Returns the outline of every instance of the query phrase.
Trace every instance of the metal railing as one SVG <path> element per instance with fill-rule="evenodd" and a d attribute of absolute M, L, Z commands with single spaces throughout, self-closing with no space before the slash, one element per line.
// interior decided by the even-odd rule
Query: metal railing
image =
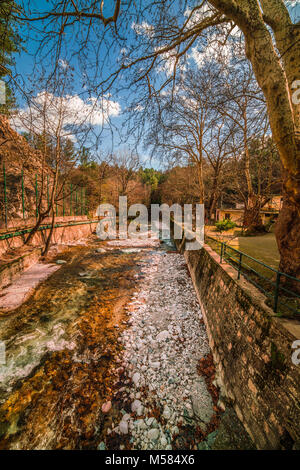
<path fill-rule="evenodd" d="M 39 206 L 41 205 L 45 208 L 49 207 L 50 199 L 50 190 L 51 182 L 48 174 L 42 189 L 43 193 L 41 198 L 40 190 L 39 177 L 37 173 L 33 175 L 30 187 L 25 188 L 24 181 L 24 173 L 23 168 L 18 176 L 8 174 L 4 163 L 0 172 L 1 186 L 0 211 L 0 221 L 7 229 L 10 219 L 10 207 L 14 198 L 17 205 L 18 197 L 16 193 L 20 193 L 21 209 L 22 216 L 19 219 L 25 221 L 33 217 L 38 218 L 39 214 Z M 88 211 L 86 188 L 82 186 L 65 182 L 60 190 L 61 194 L 55 194 L 54 208 L 56 216 L 78 216 L 87 215 Z M 14 184 L 10 186 L 9 177 L 14 178 Z M 17 177 L 18 185 L 15 181 Z"/>
<path fill-rule="evenodd" d="M 232 247 L 226 243 L 215 239 L 209 236 L 205 236 L 205 242 L 215 251 L 220 255 L 220 263 L 226 262 L 234 268 L 237 272 L 237 279 L 240 279 L 241 274 L 250 282 L 255 285 L 258 289 L 264 293 L 268 299 L 268 303 L 275 313 L 282 315 L 300 315 L 300 295 L 296 292 L 300 292 L 300 279 L 281 272 L 254 258 Z"/>
<path fill-rule="evenodd" d="M 54 228 L 65 227 L 71 226 L 84 225 L 98 223 L 100 219 L 90 219 L 92 220 L 76 221 L 69 221 L 62 223 L 56 223 L 54 224 Z M 30 233 L 32 229 L 32 227 L 30 228 L 23 229 L 11 231 L 3 234 L 0 234 L 0 240 L 5 240 L 24 235 Z M 43 224 L 39 226 L 38 231 L 42 231 L 51 228 L 51 224 Z"/>

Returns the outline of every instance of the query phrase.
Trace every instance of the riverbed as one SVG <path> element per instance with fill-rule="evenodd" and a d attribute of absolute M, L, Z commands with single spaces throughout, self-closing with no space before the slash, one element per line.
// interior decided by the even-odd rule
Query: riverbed
<path fill-rule="evenodd" d="M 50 263 L 65 261 L 58 270 L 40 284 L 26 302 L 12 312 L 0 311 L 0 339 L 6 344 L 6 364 L 0 366 L 0 449 L 203 449 L 228 447 L 251 448 L 251 444 L 232 415 L 227 416 L 214 383 L 214 367 L 201 312 L 183 256 L 175 252 L 172 242 L 158 240 L 101 242 L 94 236 L 71 246 L 54 247 Z M 229 438 L 228 423 L 234 436 Z"/>

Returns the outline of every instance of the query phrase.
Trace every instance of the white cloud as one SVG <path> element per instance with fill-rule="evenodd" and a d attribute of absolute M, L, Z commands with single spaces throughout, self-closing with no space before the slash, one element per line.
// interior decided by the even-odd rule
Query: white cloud
<path fill-rule="evenodd" d="M 63 59 L 59 59 L 58 61 L 58 65 L 63 69 L 67 69 L 69 66 L 68 62 Z"/>
<path fill-rule="evenodd" d="M 61 127 L 61 136 L 72 138 L 76 140 L 75 135 L 75 131 L 81 128 L 89 126 L 102 126 L 107 123 L 110 117 L 119 116 L 121 109 L 120 104 L 109 99 L 110 95 L 98 99 L 93 97 L 86 100 L 81 99 L 78 95 L 67 95 L 63 97 L 58 97 L 43 90 L 33 100 L 31 106 L 20 110 L 16 117 L 12 120 L 12 124 L 16 129 L 36 133 L 42 133 L 44 128 L 51 135 L 55 135 L 59 127 Z"/>
<path fill-rule="evenodd" d="M 208 4 L 204 4 L 201 9 L 197 9 L 192 14 L 192 11 L 189 7 L 185 10 L 184 15 L 188 20 L 187 24 L 186 25 L 187 29 L 197 25 L 200 22 L 207 17 L 210 16 L 213 11 L 212 6 L 211 8 Z M 190 14 L 192 16 L 189 18 Z"/>
<path fill-rule="evenodd" d="M 200 50 L 196 47 L 192 48 L 189 58 L 193 59 L 198 67 L 198 68 L 202 68 L 206 63 L 213 61 L 228 65 L 231 59 L 232 55 L 232 47 L 228 42 L 224 45 L 221 43 L 222 37 L 217 35 L 213 35 L 210 39 L 210 41 L 208 45 Z"/>
<path fill-rule="evenodd" d="M 140 105 L 142 104 L 138 104 L 134 107 L 134 111 L 138 112 L 142 112 L 144 110 L 144 106 Z"/>
<path fill-rule="evenodd" d="M 173 50 L 169 52 L 161 53 L 160 57 L 162 60 L 159 64 L 157 68 L 158 73 L 159 72 L 165 72 L 167 76 L 169 76 L 173 75 L 176 62 L 176 56 Z M 178 61 L 177 65 L 176 66 L 177 70 L 183 71 L 183 73 L 186 69 L 186 66 Z M 156 48 L 155 50 L 157 51 L 160 49 Z"/>
<path fill-rule="evenodd" d="M 154 35 L 154 27 L 145 21 L 139 24 L 134 22 L 133 22 L 131 28 L 139 35 L 144 35 L 148 37 L 148 38 L 152 38 Z"/>
<path fill-rule="evenodd" d="M 242 33 L 240 29 L 239 29 L 236 25 L 230 33 L 230 35 L 236 38 L 239 38 L 240 37 Z"/>

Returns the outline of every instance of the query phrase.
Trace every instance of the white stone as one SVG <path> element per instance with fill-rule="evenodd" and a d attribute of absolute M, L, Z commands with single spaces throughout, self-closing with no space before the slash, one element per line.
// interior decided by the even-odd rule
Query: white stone
<path fill-rule="evenodd" d="M 132 412 L 136 412 L 138 409 L 142 404 L 140 400 L 134 400 L 132 404 L 131 403 L 131 408 Z"/>
<path fill-rule="evenodd" d="M 171 411 L 169 407 L 167 406 L 164 407 L 163 416 L 168 420 L 169 420 L 171 416 Z"/>
<path fill-rule="evenodd" d="M 119 427 L 120 433 L 124 434 L 128 434 L 128 422 L 123 420 L 122 420 L 119 425 Z"/>
<path fill-rule="evenodd" d="M 156 441 L 158 439 L 159 435 L 160 434 L 158 429 L 157 428 L 153 428 L 148 431 L 148 438 L 153 441 Z"/>
<path fill-rule="evenodd" d="M 143 430 L 147 428 L 147 427 L 143 419 L 139 419 L 134 422 L 134 423 L 136 427 L 140 430 Z"/>
<path fill-rule="evenodd" d="M 156 370 L 160 368 L 160 362 L 156 361 L 158 362 L 152 362 L 150 365 L 151 368 Z"/>
<path fill-rule="evenodd" d="M 163 341 L 164 341 L 170 337 L 168 336 L 170 336 L 168 331 L 166 330 L 165 330 L 161 332 L 156 336 L 156 340 L 160 342 Z"/>
<path fill-rule="evenodd" d="M 103 248 L 97 248 L 96 251 L 98 253 L 106 253 L 106 250 Z"/>
<path fill-rule="evenodd" d="M 140 381 L 140 373 L 137 372 L 132 376 L 132 380 L 137 387 Z"/>

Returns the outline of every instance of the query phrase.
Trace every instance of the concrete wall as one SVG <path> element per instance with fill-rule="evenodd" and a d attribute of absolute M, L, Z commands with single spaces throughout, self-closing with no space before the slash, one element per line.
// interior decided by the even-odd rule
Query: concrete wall
<path fill-rule="evenodd" d="M 39 247 L 32 247 L 25 253 L 5 263 L 1 263 L 0 268 L 0 289 L 6 286 L 9 284 L 25 270 L 34 264 L 38 262 L 39 258 L 41 257 L 42 249 Z"/>
<path fill-rule="evenodd" d="M 219 263 L 219 256 L 207 246 L 198 251 L 184 251 L 184 240 L 177 243 L 178 248 L 184 253 L 201 306 L 217 370 L 217 378 L 221 391 L 233 405 L 238 416 L 254 442 L 259 449 L 286 449 L 299 448 L 300 438 L 300 367 L 293 364 L 291 358 L 293 352 L 291 345 L 296 339 L 300 339 L 300 322 L 275 317 L 273 311 L 265 305 L 265 297 L 243 278 L 237 282 L 237 272 L 228 265 Z"/>
<path fill-rule="evenodd" d="M 59 227 L 55 228 L 53 236 L 53 243 L 63 243 L 77 240 L 81 238 L 85 238 L 94 231 L 97 225 L 97 222 L 91 222 L 86 219 L 86 217 L 81 218 L 79 217 L 74 218 L 68 221 L 69 223 L 88 222 L 84 224 Z M 27 234 L 23 235 L 17 236 L 3 240 L 0 240 L 0 256 L 10 250 L 17 248 L 22 247 L 27 236 Z M 39 246 L 43 245 L 46 239 L 50 229 L 45 229 L 37 232 L 34 236 L 31 242 L 31 246 Z M 56 223 L 60 223 L 59 219 Z"/>
<path fill-rule="evenodd" d="M 0 240 L 0 256 L 8 252 L 9 252 L 10 256 L 4 256 L 4 259 L 0 261 L 0 288 L 4 287 L 10 283 L 24 271 L 34 264 L 37 263 L 42 253 L 42 247 L 49 231 L 49 229 L 45 229 L 36 233 L 31 242 L 30 246 L 26 247 L 23 246 L 24 240 L 24 236 L 18 236 L 5 240 Z M 72 242 L 89 236 L 96 228 L 98 222 L 89 222 L 79 225 L 77 225 L 58 227 L 54 229 L 52 243 L 57 244 Z"/>

